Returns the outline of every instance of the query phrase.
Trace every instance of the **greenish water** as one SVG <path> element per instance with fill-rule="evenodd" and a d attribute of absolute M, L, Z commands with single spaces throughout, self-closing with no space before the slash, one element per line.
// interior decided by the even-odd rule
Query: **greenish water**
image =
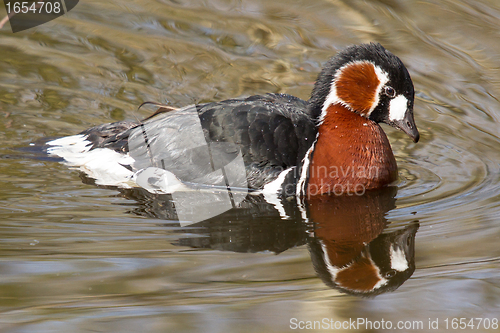
<path fill-rule="evenodd" d="M 290 318 L 306 321 L 366 319 L 373 321 L 422 321 L 427 332 L 429 320 L 439 319 L 439 332 L 454 318 L 500 318 L 500 47 L 500 4 L 493 0 L 426 1 L 394 0 L 366 1 L 151 1 L 81 1 L 69 14 L 28 31 L 12 34 L 7 24 L 0 32 L 0 329 L 4 332 L 133 332 L 140 331 L 183 332 L 290 332 Z M 377 210 L 379 219 L 388 219 L 387 233 L 419 223 L 415 239 L 415 273 L 395 291 L 367 299 L 346 295 L 326 285 L 313 270 L 307 231 L 285 221 L 274 230 L 276 243 L 290 229 L 297 233 L 279 255 L 263 247 L 245 251 L 227 246 L 247 234 L 260 237 L 269 229 L 257 215 L 241 233 L 232 234 L 231 226 L 218 226 L 216 231 L 184 229 L 160 216 L 161 204 L 83 183 L 77 171 L 18 149 L 43 138 L 75 134 L 93 125 L 120 120 L 145 118 L 152 110 L 136 109 L 143 101 L 155 101 L 177 106 L 269 92 L 283 92 L 307 99 L 323 62 L 348 45 L 376 40 L 401 58 L 411 73 L 416 89 L 415 116 L 422 140 L 416 145 L 404 134 L 385 127 L 398 161 L 401 180 L 393 209 Z M 494 331 L 483 326 L 465 331 Z M 387 331 L 362 327 L 354 331 Z"/>

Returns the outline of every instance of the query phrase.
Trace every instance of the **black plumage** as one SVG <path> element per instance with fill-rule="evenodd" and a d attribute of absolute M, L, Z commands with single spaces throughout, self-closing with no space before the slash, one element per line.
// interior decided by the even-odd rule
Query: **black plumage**
<path fill-rule="evenodd" d="M 134 172 L 149 167 L 161 168 L 170 171 L 180 180 L 186 182 L 200 182 L 206 184 L 223 184 L 214 174 L 216 166 L 223 166 L 239 156 L 243 159 L 248 189 L 259 189 L 274 180 L 282 171 L 292 168 L 285 178 L 285 183 L 296 184 L 300 177 L 304 157 L 317 138 L 325 101 L 335 87 L 334 83 L 338 70 L 352 62 L 363 61 L 370 62 L 387 76 L 388 84 L 408 101 L 408 111 L 403 119 L 391 119 L 389 112 L 391 97 L 379 92 L 377 103 L 366 117 L 375 122 L 384 122 L 409 134 L 417 142 L 419 136 L 413 118 L 413 106 L 414 90 L 409 74 L 400 59 L 378 44 L 371 43 L 348 47 L 327 62 L 318 77 L 309 101 L 285 94 L 267 94 L 184 107 L 179 109 L 163 106 L 151 116 L 140 122 L 119 122 L 93 127 L 81 133 L 93 145 L 91 149 L 106 148 L 122 153 L 128 153 L 134 160 L 133 165 L 123 166 Z M 313 158 L 314 151 L 308 158 Z"/>
<path fill-rule="evenodd" d="M 282 94 L 268 94 L 246 98 L 226 100 L 220 102 L 208 103 L 163 113 L 144 121 L 144 125 L 150 123 L 162 121 L 171 125 L 182 118 L 177 115 L 197 113 L 207 144 L 222 143 L 235 144 L 241 151 L 246 170 L 249 188 L 258 189 L 276 178 L 279 173 L 289 168 L 299 166 L 306 153 L 316 136 L 317 132 L 316 121 L 307 114 L 308 102 L 290 95 Z M 141 123 L 118 122 L 94 127 L 83 132 L 93 144 L 92 149 L 99 148 L 107 148 L 120 152 L 129 152 L 128 140 L 131 134 L 143 130 Z M 206 159 L 202 158 L 197 153 L 196 158 L 190 159 L 190 165 L 185 165 L 181 162 L 175 162 L 182 170 L 173 173 L 182 180 L 189 181 L 193 179 L 193 173 L 208 172 L 195 169 L 198 162 L 202 169 L 207 164 Z M 295 176 L 299 176 L 299 172 L 294 172 Z M 149 140 L 155 140 L 152 136 Z M 170 148 L 165 146 L 165 150 Z"/>

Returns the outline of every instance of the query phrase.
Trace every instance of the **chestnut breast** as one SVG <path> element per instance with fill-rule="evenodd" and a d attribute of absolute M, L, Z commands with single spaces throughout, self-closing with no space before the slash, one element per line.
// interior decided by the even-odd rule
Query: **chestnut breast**
<path fill-rule="evenodd" d="M 342 194 L 362 194 L 367 190 L 379 188 L 397 180 L 397 165 L 387 136 L 378 124 L 348 109 L 340 104 L 328 106 L 325 118 L 319 129 L 319 134 L 309 167 L 309 176 L 307 188 L 308 195 L 313 195 L 329 193 Z"/>

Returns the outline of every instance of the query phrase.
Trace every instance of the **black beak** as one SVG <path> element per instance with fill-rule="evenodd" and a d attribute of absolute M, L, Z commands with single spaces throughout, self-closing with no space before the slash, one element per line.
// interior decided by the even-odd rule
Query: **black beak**
<path fill-rule="evenodd" d="M 408 109 L 406 113 L 404 118 L 400 120 L 394 120 L 391 125 L 396 128 L 402 131 L 408 135 L 409 135 L 416 144 L 419 140 L 420 136 L 414 120 L 413 111 L 412 109 Z"/>

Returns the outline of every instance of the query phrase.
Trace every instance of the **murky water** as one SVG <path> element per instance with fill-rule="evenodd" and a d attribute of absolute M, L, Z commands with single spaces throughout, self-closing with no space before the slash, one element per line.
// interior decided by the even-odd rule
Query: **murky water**
<path fill-rule="evenodd" d="M 14 34 L 6 26 L 0 32 L 0 326 L 4 332 L 61 331 L 108 331 L 243 332 L 290 331 L 291 321 L 353 320 L 390 321 L 421 321 L 428 332 L 430 323 L 439 320 L 438 332 L 451 328 L 453 318 L 500 318 L 500 42 L 500 4 L 495 0 L 419 1 L 254 1 L 86 1 L 82 1 L 67 15 L 33 29 Z M 291 218 L 283 221 L 274 209 L 253 201 L 242 212 L 225 214 L 205 224 L 181 228 L 177 222 L 168 220 L 168 201 L 86 184 L 73 169 L 20 149 L 42 138 L 74 134 L 93 125 L 117 120 L 145 118 L 152 110 L 136 108 L 143 101 L 157 101 L 176 106 L 268 92 L 283 92 L 307 99 L 321 64 L 347 45 L 376 40 L 401 58 L 409 69 L 416 87 L 415 116 L 422 138 L 416 145 L 403 134 L 386 127 L 400 168 L 399 190 L 360 202 L 316 202 L 309 214 L 323 229 L 302 223 L 293 207 L 288 207 Z M 402 244 L 411 261 L 410 273 L 395 284 L 400 288 L 369 299 L 341 293 L 325 268 L 318 241 L 330 244 L 350 244 L 351 257 L 374 252 L 388 244 Z M 494 331 L 477 320 L 463 331 Z M 326 251 L 331 255 L 347 254 L 334 245 Z M 361 325 L 356 331 L 386 331 Z"/>

